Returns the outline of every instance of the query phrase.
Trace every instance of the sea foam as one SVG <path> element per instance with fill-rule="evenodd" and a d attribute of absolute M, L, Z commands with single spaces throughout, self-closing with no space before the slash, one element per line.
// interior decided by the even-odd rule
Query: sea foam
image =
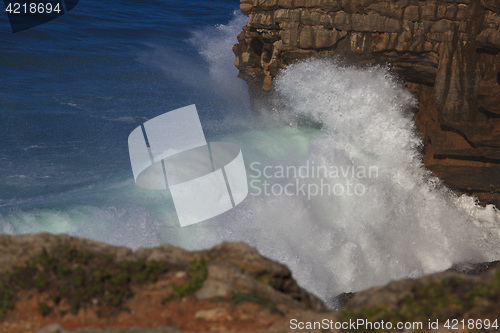
<path fill-rule="evenodd" d="M 416 105 L 415 97 L 385 67 L 347 67 L 328 59 L 313 59 L 287 67 L 275 79 L 275 95 L 281 101 L 270 116 L 276 128 L 245 135 L 245 139 L 231 138 L 246 147 L 247 165 L 259 160 L 259 165 L 298 167 L 308 162 L 327 167 L 352 166 L 377 167 L 377 177 L 325 177 L 320 184 L 315 180 L 301 178 L 299 182 L 320 186 L 353 183 L 367 189 L 362 195 L 333 194 L 301 195 L 291 191 L 288 196 L 283 189 L 295 179 L 267 180 L 272 184 L 281 186 L 281 191 L 258 191 L 264 182 L 257 182 L 257 196 L 250 197 L 246 205 L 216 226 L 222 239 L 244 240 L 258 247 L 262 253 L 289 265 L 300 283 L 325 299 L 342 292 L 356 291 L 396 279 L 414 277 L 447 269 L 460 262 L 478 262 L 498 259 L 500 253 L 498 245 L 500 214 L 493 206 L 479 207 L 473 198 L 454 194 L 422 165 L 422 138 L 416 130 L 412 116 Z M 290 147 L 292 141 L 301 142 L 296 150 Z"/>
<path fill-rule="evenodd" d="M 210 129 L 208 139 L 233 142 L 241 146 L 247 169 L 251 193 L 243 203 L 225 214 L 190 227 L 179 228 L 170 194 L 144 190 L 134 186 L 131 171 L 127 169 L 111 178 L 22 205 L 10 201 L 0 216 L 0 231 L 4 233 L 63 232 L 132 247 L 169 243 L 189 249 L 207 248 L 223 241 L 244 241 L 256 247 L 262 254 L 288 265 L 301 285 L 334 305 L 332 298 L 339 293 L 356 291 L 396 279 L 418 276 L 446 269 L 457 263 L 490 261 L 500 258 L 500 214 L 493 206 L 479 207 L 471 197 L 455 195 L 422 165 L 422 140 L 414 125 L 412 115 L 416 100 L 385 67 L 354 68 L 325 59 L 314 59 L 290 66 L 280 72 L 275 81 L 275 93 L 280 102 L 272 113 L 251 111 L 241 101 L 248 98 L 243 82 L 236 77 L 231 47 L 245 19 L 239 14 L 227 25 L 196 32 L 195 39 L 212 42 L 200 45 L 199 52 L 206 63 L 190 76 L 204 80 L 184 80 L 186 72 L 179 73 L 179 86 L 191 86 L 194 92 L 202 84 L 214 87 L 213 99 L 227 91 L 231 95 L 220 104 L 232 112 L 224 120 L 205 118 L 202 127 Z M 368 177 L 339 172 L 338 176 L 308 177 L 292 174 L 282 177 L 258 175 L 265 167 L 297 169 L 307 164 L 330 169 L 376 167 L 377 172 Z M 353 195 L 343 192 L 313 194 L 313 190 L 326 184 L 331 188 L 350 185 L 367 190 Z M 169 57 L 158 56 L 161 49 L 155 48 L 151 57 L 160 63 L 158 69 L 179 68 L 169 63 Z M 265 180 L 277 190 L 268 195 L 263 192 Z M 296 188 L 311 188 L 308 196 Z M 276 194 L 281 189 L 290 191 Z"/>
<path fill-rule="evenodd" d="M 306 155 L 296 161 L 298 165 L 304 160 L 315 161 L 317 165 L 334 166 L 350 165 L 359 166 L 376 166 L 379 172 L 375 178 L 357 178 L 349 180 L 363 185 L 368 191 L 363 195 L 316 196 L 306 200 L 284 196 L 263 199 L 250 208 L 252 218 L 260 226 L 259 232 L 273 244 L 264 246 L 257 235 L 255 241 L 266 255 L 272 255 L 279 243 L 281 260 L 291 266 L 298 280 L 323 297 L 341 292 L 354 291 L 400 278 L 413 277 L 445 269 L 458 262 L 475 262 L 498 259 L 499 248 L 496 244 L 500 222 L 499 212 L 491 206 L 483 208 L 476 205 L 473 198 L 463 196 L 459 198 L 423 167 L 421 153 L 422 141 L 415 129 L 411 111 L 415 106 L 415 98 L 384 68 L 362 68 L 346 67 L 329 60 L 316 59 L 290 66 L 279 74 L 275 82 L 275 89 L 284 106 L 277 110 L 284 123 L 299 127 L 304 118 L 321 125 L 316 138 L 310 142 Z M 339 179 L 327 179 L 338 184 Z"/>

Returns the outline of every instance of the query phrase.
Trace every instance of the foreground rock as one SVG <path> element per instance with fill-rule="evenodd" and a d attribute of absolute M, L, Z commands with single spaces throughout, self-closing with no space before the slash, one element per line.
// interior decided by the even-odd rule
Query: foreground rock
<path fill-rule="evenodd" d="M 171 327 L 147 332 L 208 331 L 215 328 L 219 330 L 255 331 L 266 329 L 280 329 L 287 326 L 287 317 L 319 318 L 327 308 L 320 300 L 297 285 L 287 267 L 263 257 L 254 249 L 243 243 L 223 243 L 207 251 L 189 252 L 167 245 L 133 251 L 129 249 L 63 235 L 40 234 L 20 236 L 0 235 L 0 332 L 34 332 L 51 323 L 58 323 L 62 326 L 46 327 L 43 332 L 55 332 L 59 329 L 73 330 L 87 327 L 124 329 L 136 326 L 153 328 L 158 327 Z M 121 332 L 109 329 L 101 332 Z"/>
<path fill-rule="evenodd" d="M 250 17 L 234 48 L 236 56 L 235 65 L 240 69 L 240 77 L 248 81 L 252 97 L 271 89 L 274 76 L 289 64 L 314 55 L 339 57 L 349 64 L 390 64 L 393 70 L 406 81 L 408 87 L 418 96 L 419 108 L 415 116 L 418 127 L 425 137 L 425 164 L 451 187 L 462 192 L 476 195 L 485 203 L 494 203 L 500 206 L 500 94 L 500 3 L 496 0 L 427 0 L 423 1 L 411 0 L 241 0 L 241 11 Z"/>
<path fill-rule="evenodd" d="M 376 322 L 420 322 L 424 325 L 404 332 L 430 331 L 426 325 L 429 319 L 443 327 L 447 319 L 489 319 L 492 332 L 500 309 L 500 267 L 490 264 L 479 266 L 470 275 L 449 271 L 412 280 L 399 281 L 343 297 L 347 304 L 342 311 L 328 311 L 318 299 L 298 286 L 285 266 L 260 256 L 256 250 L 242 243 L 224 243 L 209 250 L 192 252 L 166 245 L 149 249 L 139 249 L 134 252 L 129 249 L 62 235 L 39 234 L 23 236 L 0 236 L 0 332 L 75 333 L 140 333 L 221 332 L 290 332 L 293 327 L 304 327 L 305 332 L 323 332 L 330 327 L 336 333 L 335 325 L 361 320 Z M 361 326 L 354 330 L 348 327 L 345 331 L 370 331 Z"/>

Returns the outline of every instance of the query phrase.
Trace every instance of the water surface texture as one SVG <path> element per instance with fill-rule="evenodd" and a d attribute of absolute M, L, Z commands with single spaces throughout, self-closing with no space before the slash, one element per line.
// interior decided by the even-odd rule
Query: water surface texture
<path fill-rule="evenodd" d="M 250 112 L 246 84 L 238 78 L 231 49 L 247 18 L 238 13 L 239 1 L 192 1 L 182 4 L 172 1 L 110 1 L 82 0 L 70 13 L 41 26 L 12 35 L 5 13 L 0 18 L 0 233 L 13 234 L 40 232 L 65 233 L 133 247 L 170 243 L 189 249 L 207 248 L 224 240 L 249 242 L 265 255 L 289 265 L 300 284 L 327 300 L 338 293 L 358 290 L 395 279 L 416 276 L 449 268 L 454 263 L 500 259 L 499 238 L 500 215 L 493 207 L 476 207 L 473 198 L 456 196 L 423 168 L 421 160 L 422 142 L 413 124 L 411 110 L 416 102 L 400 82 L 384 68 L 348 68 L 336 62 L 318 59 L 291 66 L 277 76 L 275 93 L 280 102 L 272 114 Z M 142 189 L 134 184 L 126 141 L 131 130 L 164 112 L 196 103 L 207 140 L 232 142 L 242 146 L 251 192 L 247 199 L 233 210 L 199 224 L 181 228 L 169 193 Z"/>

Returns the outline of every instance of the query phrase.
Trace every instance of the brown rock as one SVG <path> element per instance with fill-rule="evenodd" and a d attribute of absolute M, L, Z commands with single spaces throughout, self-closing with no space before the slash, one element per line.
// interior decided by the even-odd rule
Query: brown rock
<path fill-rule="evenodd" d="M 195 313 L 195 319 L 200 319 L 208 321 L 216 321 L 225 319 L 230 320 L 232 319 L 225 308 L 220 307 L 207 310 L 201 310 Z"/>
<path fill-rule="evenodd" d="M 83 308 L 76 314 L 62 314 L 57 310 L 44 317 L 36 310 L 38 302 L 49 299 L 46 291 L 38 289 L 24 290 L 18 288 L 14 307 L 0 322 L 0 332 L 75 333 L 140 333 L 221 332 L 290 332 L 291 319 L 304 323 L 347 321 L 346 314 L 358 319 L 369 316 L 372 321 L 387 320 L 384 315 L 388 310 L 394 323 L 410 313 L 410 320 L 423 321 L 438 318 L 476 318 L 496 320 L 500 303 L 498 297 L 500 270 L 498 263 L 490 263 L 474 265 L 459 265 L 448 271 L 410 280 L 395 281 L 385 286 L 373 288 L 353 294 L 343 294 L 341 300 L 346 304 L 345 311 L 315 311 L 310 309 L 306 302 L 294 296 L 300 294 L 286 267 L 260 256 L 256 250 L 242 243 L 224 243 L 207 251 L 190 252 L 165 245 L 156 248 L 133 251 L 105 244 L 63 235 L 40 234 L 23 236 L 0 236 L 0 254 L 5 263 L 15 263 L 16 255 L 31 247 L 36 250 L 22 257 L 27 260 L 37 256 L 36 252 L 41 246 L 50 255 L 57 255 L 56 251 L 61 247 L 74 247 L 92 252 L 95 256 L 86 265 L 92 265 L 101 260 L 100 255 L 105 256 L 107 265 L 113 264 L 107 259 L 131 261 L 148 258 L 153 255 L 168 264 L 178 265 L 203 258 L 209 262 L 209 275 L 202 288 L 209 288 L 210 283 L 217 282 L 229 292 L 216 299 L 199 299 L 191 294 L 165 303 L 160 300 L 172 290 L 172 282 L 187 278 L 177 268 L 144 285 L 134 285 L 134 297 L 126 301 L 127 311 L 120 312 L 115 316 L 100 316 L 97 304 Z M 235 293 L 249 298 L 238 301 L 224 298 Z M 324 331 L 320 326 L 315 329 L 296 331 L 318 332 Z M 9 267 L 23 265 L 17 262 Z M 423 330 L 410 330 L 405 332 L 419 332 Z M 433 307 L 432 312 L 428 311 L 427 307 Z M 424 332 L 435 331 L 424 328 Z"/>
<path fill-rule="evenodd" d="M 494 203 L 500 206 L 500 131 L 500 3 L 496 0 L 448 1 L 436 0 L 413 1 L 401 0 L 366 1 L 362 0 L 345 1 L 323 0 L 261 0 L 253 2 L 244 0 L 242 6 L 251 19 L 238 37 L 238 42 L 233 49 L 236 55 L 235 64 L 240 72 L 239 76 L 249 82 L 249 89 L 254 105 L 262 92 L 272 89 L 272 80 L 278 70 L 312 55 L 340 56 L 358 65 L 390 63 L 394 72 L 403 78 L 421 102 L 415 120 L 425 139 L 425 165 L 454 189 L 478 196 L 486 203 Z"/>
<path fill-rule="evenodd" d="M 320 316 L 329 309 L 318 298 L 299 287 L 286 266 L 263 257 L 253 248 L 243 243 L 223 243 L 209 250 L 191 252 L 167 245 L 151 248 L 142 248 L 135 251 L 125 248 L 65 235 L 40 234 L 36 235 L 0 235 L 0 283 L 7 283 L 16 292 L 4 300 L 8 306 L 1 309 L 0 332 L 12 333 L 35 332 L 44 327 L 39 333 L 72 332 L 132 333 L 136 332 L 169 333 L 184 331 L 191 332 L 226 331 L 267 331 L 286 332 L 288 327 L 287 316 Z M 121 283 L 120 290 L 130 292 L 130 297 L 120 298 L 118 305 L 106 299 L 106 294 L 115 299 L 115 291 L 102 290 L 90 298 L 82 297 L 74 311 L 69 311 L 73 293 L 73 283 L 70 292 L 66 285 L 73 276 L 56 273 L 38 263 L 37 274 L 43 275 L 44 287 L 35 288 L 25 283 L 17 285 L 10 280 L 8 272 L 25 272 L 27 262 L 33 259 L 39 260 L 42 253 L 46 264 L 69 268 L 69 274 L 74 274 L 80 269 L 91 276 L 95 273 L 129 277 L 111 284 Z M 120 269 L 127 267 L 146 267 L 138 265 L 161 268 L 152 278 L 138 280 Z M 83 283 L 75 285 L 81 295 L 89 294 L 89 284 Z M 206 278 L 195 284 L 197 289 L 192 290 L 195 279 L 199 278 L 206 267 Z M 51 309 L 44 315 L 39 310 L 41 302 Z M 59 295 L 60 286 L 66 286 L 67 292 Z M 82 253 L 88 253 L 87 260 L 80 259 Z M 192 273 L 193 265 L 197 265 L 197 273 Z M 184 290 L 176 294 L 175 290 Z"/>

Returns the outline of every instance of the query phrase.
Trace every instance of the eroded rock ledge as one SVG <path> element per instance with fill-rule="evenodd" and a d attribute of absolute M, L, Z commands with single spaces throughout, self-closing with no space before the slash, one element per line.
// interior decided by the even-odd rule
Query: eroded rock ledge
<path fill-rule="evenodd" d="M 488 319 L 492 322 L 497 319 L 500 306 L 500 266 L 496 263 L 457 266 L 452 270 L 419 278 L 392 282 L 386 286 L 376 287 L 345 296 L 345 308 L 341 311 L 328 311 L 321 301 L 298 286 L 287 267 L 261 256 L 254 248 L 242 243 L 224 243 L 204 251 L 190 252 L 168 245 L 132 250 L 65 235 L 38 234 L 18 236 L 0 235 L 0 332 L 17 333 L 26 332 L 49 333 L 110 333 L 253 332 L 291 332 L 290 319 L 305 323 L 328 321 L 335 323 L 363 319 L 373 322 L 389 322 L 439 320 L 442 326 L 446 319 Z M 296 331 L 309 332 L 325 332 L 320 328 Z M 406 332 L 436 332 L 423 328 Z M 458 272 L 467 271 L 468 275 Z"/>
<path fill-rule="evenodd" d="M 478 196 L 483 203 L 494 203 L 500 207 L 500 5 L 497 0 L 390 0 L 241 0 L 241 11 L 249 17 L 249 22 L 243 29 L 234 48 L 239 75 L 249 83 L 251 95 L 272 89 L 272 80 L 279 70 L 294 62 L 315 55 L 339 57 L 349 63 L 360 65 L 388 63 L 418 97 L 419 105 L 415 118 L 418 127 L 425 138 L 425 165 L 454 189 Z"/>

